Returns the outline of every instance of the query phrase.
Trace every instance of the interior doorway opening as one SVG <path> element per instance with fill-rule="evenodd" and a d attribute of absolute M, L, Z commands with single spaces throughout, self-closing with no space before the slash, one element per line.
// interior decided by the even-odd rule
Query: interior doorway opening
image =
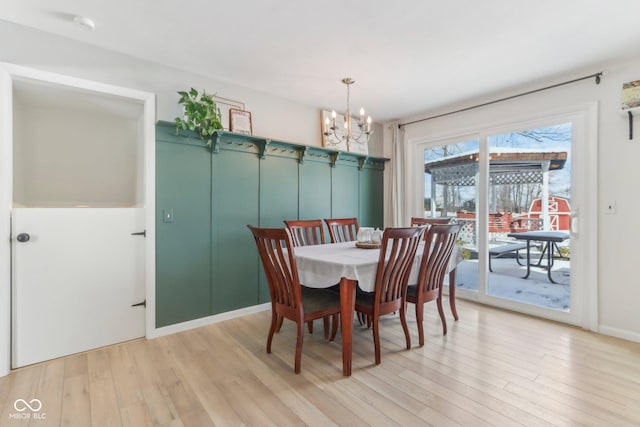
<path fill-rule="evenodd" d="M 152 232 L 155 227 L 155 95 L 9 64 L 0 64 L 0 115 L 4 124 L 0 138 L 3 171 L 0 175 L 0 200 L 8 209 L 0 213 L 0 232 L 4 237 L 0 252 L 3 273 L 0 277 L 0 291 L 3 304 L 0 322 L 0 377 L 13 368 L 146 335 L 154 329 L 155 238 Z M 131 316 L 127 314 L 132 305 L 147 299 L 151 302 L 149 309 L 142 307 Z"/>

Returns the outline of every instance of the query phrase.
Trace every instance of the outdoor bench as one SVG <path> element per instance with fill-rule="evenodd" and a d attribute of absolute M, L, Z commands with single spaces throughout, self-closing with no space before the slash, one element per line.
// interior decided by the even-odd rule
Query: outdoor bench
<path fill-rule="evenodd" d="M 511 244 L 507 244 L 490 248 L 489 251 L 488 264 L 490 272 L 492 272 L 491 262 L 492 256 L 498 257 L 507 253 L 516 252 L 516 260 L 519 265 L 525 265 L 520 262 L 519 257 L 519 250 L 526 249 L 527 245 L 526 243 L 513 243 Z"/>

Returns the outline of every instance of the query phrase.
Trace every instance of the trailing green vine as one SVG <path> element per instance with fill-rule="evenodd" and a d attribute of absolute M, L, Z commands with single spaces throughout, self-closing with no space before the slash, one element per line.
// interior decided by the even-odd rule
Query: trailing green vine
<path fill-rule="evenodd" d="M 212 96 L 207 94 L 203 89 L 201 96 L 196 89 L 192 88 L 187 92 L 183 91 L 176 92 L 180 95 L 179 104 L 183 104 L 184 110 L 184 118 L 178 117 L 175 118 L 176 128 L 176 133 L 180 129 L 189 130 L 197 132 L 201 138 L 207 141 L 208 147 L 211 147 L 212 141 L 211 137 L 215 131 L 223 129 L 220 110 L 217 106 Z"/>

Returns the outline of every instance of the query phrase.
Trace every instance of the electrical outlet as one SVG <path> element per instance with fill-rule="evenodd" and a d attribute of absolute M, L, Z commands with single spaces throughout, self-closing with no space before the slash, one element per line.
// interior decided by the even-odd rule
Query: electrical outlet
<path fill-rule="evenodd" d="M 174 218 L 174 210 L 172 209 L 164 209 L 163 212 L 163 222 L 166 223 L 172 223 Z"/>
<path fill-rule="evenodd" d="M 605 204 L 605 213 L 610 214 L 615 214 L 616 212 L 616 202 L 614 201 L 610 201 Z"/>

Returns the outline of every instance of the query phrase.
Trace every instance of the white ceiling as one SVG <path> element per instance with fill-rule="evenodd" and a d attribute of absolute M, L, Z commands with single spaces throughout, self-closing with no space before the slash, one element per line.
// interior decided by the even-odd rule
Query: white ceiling
<path fill-rule="evenodd" d="M 340 79 L 353 76 L 357 83 L 351 87 L 352 111 L 364 106 L 377 122 L 409 116 L 505 89 L 518 90 L 518 86 L 566 76 L 578 72 L 598 72 L 601 64 L 638 56 L 640 41 L 640 0 L 402 0 L 393 2 L 376 0 L 329 0 L 315 1 L 293 0 L 120 0 L 98 1 L 74 0 L 0 0 L 0 19 L 36 28 L 105 48 L 270 93 L 323 109 L 344 109 L 346 90 Z M 96 29 L 92 33 L 72 23 L 73 15 L 86 15 L 95 21 Z"/>

